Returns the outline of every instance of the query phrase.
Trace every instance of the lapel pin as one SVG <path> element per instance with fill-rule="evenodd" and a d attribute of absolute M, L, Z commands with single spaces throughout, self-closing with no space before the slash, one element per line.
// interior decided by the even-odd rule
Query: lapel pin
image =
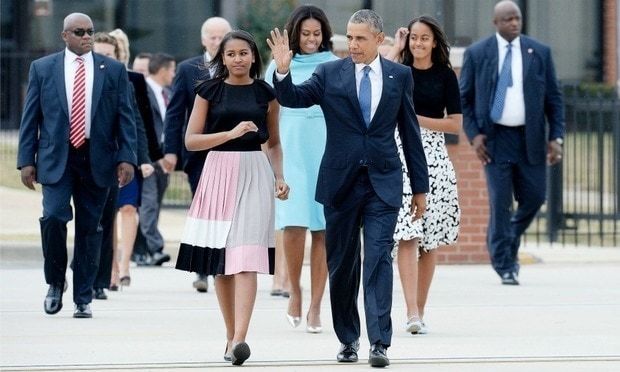
<path fill-rule="evenodd" d="M 99 67 L 100 69 L 104 69 L 105 67 L 104 63 L 103 65 L 102 63 Z"/>
<path fill-rule="evenodd" d="M 527 52 L 530 54 L 534 53 L 533 52 L 533 49 L 532 48 L 528 48 Z"/>
<path fill-rule="evenodd" d="M 393 76 L 392 75 L 388 75 L 389 78 L 392 79 L 393 79 Z"/>

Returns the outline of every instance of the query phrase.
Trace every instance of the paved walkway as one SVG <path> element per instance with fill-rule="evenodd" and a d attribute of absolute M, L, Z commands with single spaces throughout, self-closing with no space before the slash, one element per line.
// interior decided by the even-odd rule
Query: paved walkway
<path fill-rule="evenodd" d="M 394 327 L 393 346 L 387 351 L 392 363 L 389 370 L 418 371 L 616 371 L 620 370 L 620 263 L 619 249 L 550 248 L 529 246 L 527 250 L 538 256 L 541 262 L 522 266 L 521 287 L 503 287 L 488 265 L 439 266 L 436 274 L 426 317 L 431 333 L 415 336 L 403 332 L 405 309 L 398 277 L 395 273 L 393 317 Z M 64 298 L 65 308 L 53 317 L 43 313 L 42 305 L 46 290 L 42 273 L 37 221 L 41 209 L 36 193 L 0 189 L 0 371 L 27 370 L 152 370 L 156 371 L 221 370 L 233 368 L 222 360 L 225 333 L 214 292 L 199 294 L 191 288 L 192 275 L 174 270 L 171 266 L 132 269 L 132 285 L 121 292 L 109 293 L 110 299 L 92 303 L 94 319 L 72 319 L 71 287 Z M 286 299 L 269 296 L 271 277 L 260 275 L 257 300 L 248 339 L 253 354 L 243 369 L 264 371 L 369 370 L 367 358 L 368 341 L 364 331 L 361 338 L 360 363 L 345 365 L 334 362 L 339 343 L 332 329 L 328 295 L 324 300 L 322 311 L 324 333 L 316 335 L 305 333 L 305 323 L 293 330 L 285 320 Z M 170 238 L 182 224 L 184 211 L 166 211 L 162 217 L 162 227 Z M 305 310 L 309 301 L 309 278 L 307 267 L 302 278 Z M 175 241 L 169 240 L 166 249 L 173 249 Z"/>

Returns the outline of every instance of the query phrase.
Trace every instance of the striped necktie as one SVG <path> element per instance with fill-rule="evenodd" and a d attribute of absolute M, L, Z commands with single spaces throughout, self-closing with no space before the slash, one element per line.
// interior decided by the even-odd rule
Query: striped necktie
<path fill-rule="evenodd" d="M 85 135 L 85 117 L 86 113 L 85 96 L 85 72 L 84 59 L 81 57 L 77 57 L 76 61 L 78 64 L 74 80 L 72 103 L 71 110 L 70 133 L 70 142 L 74 148 L 78 148 L 84 144 L 86 138 Z"/>

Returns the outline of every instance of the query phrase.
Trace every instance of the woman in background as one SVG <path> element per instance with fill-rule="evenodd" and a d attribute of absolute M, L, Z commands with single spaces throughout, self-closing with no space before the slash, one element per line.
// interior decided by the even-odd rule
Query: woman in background
<path fill-rule="evenodd" d="M 302 321 L 302 291 L 300 283 L 307 229 L 312 237 L 310 261 L 311 279 L 311 296 L 309 309 L 306 318 L 307 323 L 306 330 L 311 333 L 320 333 L 322 329 L 320 317 L 320 309 L 327 278 L 327 269 L 325 245 L 325 220 L 322 206 L 314 200 L 319 167 L 326 143 L 326 132 L 325 121 L 322 110 L 317 106 L 301 109 L 281 108 L 280 133 L 284 157 L 284 171 L 291 186 L 292 191 L 288 201 L 279 201 L 276 205 L 276 229 L 283 229 L 283 242 L 290 283 L 290 296 L 286 317 L 292 327 L 297 327 Z M 290 48 L 294 54 L 290 69 L 293 83 L 298 84 L 308 79 L 319 64 L 338 58 L 331 52 L 331 27 L 324 12 L 320 8 L 310 5 L 304 5 L 294 9 L 285 26 L 289 36 Z M 272 61 L 267 70 L 266 77 L 269 82 L 273 77 L 276 64 Z"/>
<path fill-rule="evenodd" d="M 151 148 L 150 144 L 154 139 L 154 133 L 152 117 L 144 115 L 142 107 L 145 98 L 140 96 L 145 94 L 146 83 L 142 75 L 134 72 L 128 71 L 133 93 L 135 117 L 138 136 L 138 152 L 141 177 L 134 177 L 133 181 L 118 191 L 117 207 L 120 229 L 120 242 L 115 244 L 112 268 L 110 289 L 112 290 L 119 285 L 124 286 L 130 286 L 131 280 L 129 266 L 138 227 L 138 209 L 140 202 L 140 191 L 142 179 L 148 177 L 153 173 L 154 169 L 151 163 L 149 149 Z M 118 48 L 117 59 L 127 67 L 129 59 L 129 42 L 125 33 L 119 29 L 115 29 L 108 34 L 116 40 Z M 143 86 L 139 83 L 144 82 Z"/>

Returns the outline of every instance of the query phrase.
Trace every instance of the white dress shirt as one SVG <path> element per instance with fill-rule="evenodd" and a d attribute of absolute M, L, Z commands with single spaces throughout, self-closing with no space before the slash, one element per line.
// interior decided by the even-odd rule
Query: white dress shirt
<path fill-rule="evenodd" d="M 520 42 L 520 37 L 516 37 L 511 43 L 512 55 L 511 62 L 511 66 L 513 85 L 507 88 L 504 107 L 502 115 L 497 123 L 507 126 L 520 126 L 525 124 L 525 110 L 523 84 L 523 64 L 521 47 Z M 498 74 L 500 73 L 507 51 L 508 41 L 503 38 L 496 32 L 496 36 L 498 43 Z"/>
<path fill-rule="evenodd" d="M 158 83 L 149 76 L 146 78 L 146 82 L 153 91 L 158 104 L 158 106 L 162 121 L 164 120 L 167 108 L 164 100 L 163 93 L 164 88 Z"/>
<path fill-rule="evenodd" d="M 209 54 L 207 50 L 204 54 L 204 60 L 205 66 L 209 66 L 209 65 L 212 60 L 212 58 L 210 54 Z M 210 67 L 208 68 L 209 72 L 209 76 L 212 77 L 213 77 L 214 74 L 216 69 L 214 68 L 216 67 Z"/>
<path fill-rule="evenodd" d="M 91 119 L 92 98 L 94 75 L 94 62 L 92 52 L 89 52 L 81 56 L 84 60 L 85 74 L 85 137 L 90 139 Z M 75 76 L 77 71 L 78 65 L 76 58 L 79 56 L 66 48 L 64 56 L 64 66 L 65 86 L 69 120 L 69 124 L 71 121 L 71 116 Z"/>
<path fill-rule="evenodd" d="M 369 73 L 369 77 L 371 84 L 371 120 L 373 118 L 378 106 L 381 97 L 383 85 L 383 81 L 382 68 L 379 53 L 377 56 L 368 66 L 372 69 Z M 359 89 L 361 80 L 364 74 L 362 69 L 367 65 L 363 64 L 355 64 L 355 68 L 356 90 L 359 98 Z M 277 81 L 282 81 L 287 76 L 290 71 L 286 74 L 280 74 L 276 69 L 275 73 Z"/>
<path fill-rule="evenodd" d="M 377 56 L 368 66 L 372 69 L 369 73 L 369 77 L 371 84 L 371 113 L 370 118 L 373 118 L 378 106 L 381 97 L 383 85 L 383 81 L 382 68 L 379 55 L 378 53 Z M 363 70 L 366 64 L 355 64 L 356 90 L 359 96 L 360 84 L 364 74 Z"/>

